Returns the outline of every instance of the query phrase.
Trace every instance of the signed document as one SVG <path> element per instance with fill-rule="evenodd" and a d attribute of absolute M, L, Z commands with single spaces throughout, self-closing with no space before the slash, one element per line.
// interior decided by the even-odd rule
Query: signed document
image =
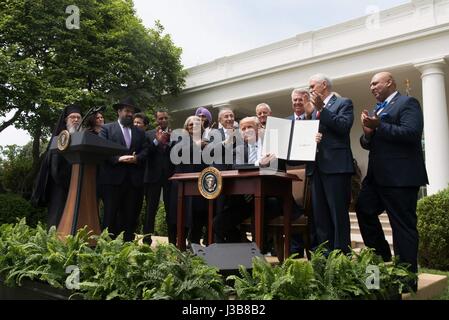
<path fill-rule="evenodd" d="M 264 133 L 263 152 L 264 154 L 271 153 L 280 159 L 295 161 L 315 161 L 317 144 L 315 139 L 319 129 L 319 120 L 308 120 L 294 121 L 286 119 L 272 117 L 268 117 L 266 128 Z"/>

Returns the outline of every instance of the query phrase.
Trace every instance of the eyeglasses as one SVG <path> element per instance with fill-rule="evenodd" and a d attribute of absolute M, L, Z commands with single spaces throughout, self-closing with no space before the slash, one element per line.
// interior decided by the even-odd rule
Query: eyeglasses
<path fill-rule="evenodd" d="M 81 119 L 81 116 L 71 115 L 69 115 L 68 118 L 72 120 L 76 120 L 74 119 L 79 120 Z"/>

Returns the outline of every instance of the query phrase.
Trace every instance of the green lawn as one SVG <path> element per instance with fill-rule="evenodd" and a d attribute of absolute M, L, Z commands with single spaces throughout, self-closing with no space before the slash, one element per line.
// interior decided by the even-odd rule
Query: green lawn
<path fill-rule="evenodd" d="M 446 275 L 449 279 L 449 271 L 443 271 L 431 269 L 424 268 L 420 268 L 419 271 L 419 273 L 424 273 L 440 275 Z M 443 294 L 439 296 L 434 298 L 433 300 L 449 300 L 449 286 L 448 286 Z"/>

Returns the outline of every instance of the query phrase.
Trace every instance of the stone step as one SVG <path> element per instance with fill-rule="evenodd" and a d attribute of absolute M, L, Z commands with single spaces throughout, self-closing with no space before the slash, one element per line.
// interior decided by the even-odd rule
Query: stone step
<path fill-rule="evenodd" d="M 383 229 L 385 236 L 390 236 L 391 238 L 392 234 L 392 229 L 390 228 L 386 228 L 384 227 Z M 360 229 L 357 227 L 355 227 L 351 226 L 351 234 L 360 234 Z"/>
<path fill-rule="evenodd" d="M 363 246 L 363 241 L 357 239 L 361 239 L 360 231 L 358 222 L 357 217 L 355 212 L 349 212 L 351 227 L 351 236 L 353 244 L 357 247 Z M 390 245 L 391 248 L 392 246 L 392 231 L 391 226 L 389 222 L 388 216 L 386 213 L 382 213 L 384 214 L 379 215 L 379 220 L 383 228 L 386 239 Z M 360 242 L 362 243 L 357 243 Z"/>
<path fill-rule="evenodd" d="M 437 297 L 443 294 L 446 289 L 448 285 L 448 280 L 447 276 L 422 273 L 418 277 L 418 291 L 414 294 L 407 293 L 402 295 L 402 300 L 429 300 Z"/>
<path fill-rule="evenodd" d="M 365 245 L 363 241 L 363 239 L 360 233 L 351 233 L 351 247 L 354 249 L 359 250 L 365 247 Z M 390 250 L 394 256 L 393 241 L 392 236 L 390 235 L 385 235 L 386 239 L 390 246 Z"/>
<path fill-rule="evenodd" d="M 384 214 L 379 215 L 379 221 L 382 223 L 389 223 L 389 219 L 387 214 L 386 213 L 382 213 Z M 351 221 L 357 221 L 357 216 L 355 212 L 350 212 L 349 215 Z"/>
<path fill-rule="evenodd" d="M 359 229 L 359 225 L 357 220 L 353 221 L 352 219 L 350 222 L 350 224 L 351 228 L 355 228 Z M 389 222 L 381 222 L 382 227 L 384 230 L 387 229 L 391 230 L 391 226 Z"/>

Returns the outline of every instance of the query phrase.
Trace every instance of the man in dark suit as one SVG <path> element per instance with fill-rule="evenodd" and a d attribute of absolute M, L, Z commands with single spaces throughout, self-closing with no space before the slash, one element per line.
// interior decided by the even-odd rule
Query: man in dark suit
<path fill-rule="evenodd" d="M 136 111 L 140 111 L 135 105 L 131 98 L 127 98 L 112 106 L 118 112 L 118 121 L 106 124 L 103 126 L 99 136 L 105 139 L 123 145 L 129 150 L 125 155 L 111 157 L 100 167 L 99 184 L 102 186 L 104 207 L 103 229 L 108 228 L 109 232 L 117 236 L 120 232 L 124 231 L 124 240 L 129 241 L 133 240 L 135 230 L 142 205 L 143 197 L 143 187 L 144 165 L 148 152 L 144 131 L 133 126 L 133 115 Z"/>
<path fill-rule="evenodd" d="M 309 94 L 308 91 L 304 89 L 294 89 L 291 95 L 293 114 L 288 117 L 287 118 L 287 119 L 296 121 L 297 120 L 303 120 L 305 119 L 304 98 L 306 95 L 308 98 Z"/>
<path fill-rule="evenodd" d="M 369 150 L 369 159 L 367 175 L 363 181 L 356 208 L 359 225 L 364 242 L 368 247 L 375 248 L 376 252 L 383 257 L 384 261 L 391 261 L 391 252 L 377 215 L 386 211 L 390 221 L 393 233 L 393 243 L 395 255 L 399 256 L 400 262 L 410 263 L 412 272 L 417 272 L 418 235 L 416 209 L 419 187 L 428 183 L 421 143 L 423 128 L 423 114 L 419 103 L 415 98 L 401 95 L 396 89 L 396 84 L 392 75 L 387 72 L 382 72 L 375 75 L 371 81 L 370 88 L 378 103 L 374 113 L 370 115 L 366 109 L 362 112 L 361 119 L 364 133 L 360 139 L 361 145 L 364 149 Z"/>
<path fill-rule="evenodd" d="M 234 196 L 226 197 L 225 202 L 221 204 L 220 210 L 218 210 L 214 220 L 215 241 L 219 243 L 222 242 L 242 242 L 242 235 L 239 229 L 240 223 L 247 218 L 254 212 L 254 200 L 252 196 L 242 196 L 238 195 Z M 235 155 L 235 162 L 238 164 L 251 164 L 261 167 L 268 167 L 271 161 L 275 160 L 274 156 L 270 154 L 266 155 L 262 155 L 262 139 L 259 133 L 259 122 L 257 117 L 248 117 L 241 120 L 239 134 L 236 138 Z M 272 201 L 266 200 L 266 214 L 275 213 L 279 214 L 282 209 L 276 201 Z"/>
<path fill-rule="evenodd" d="M 305 120 L 306 117 L 304 105 L 304 101 L 309 101 L 309 93 L 306 89 L 297 88 L 292 91 L 291 96 L 293 114 L 286 118 L 290 120 L 295 121 Z M 298 257 L 304 257 L 304 249 L 303 238 L 302 234 L 296 234 L 291 236 L 291 244 L 290 248 L 292 253 L 298 253 Z M 299 218 L 303 213 L 303 211 L 294 200 L 293 202 L 293 209 L 292 220 Z M 314 228 L 313 221 L 310 221 L 310 239 L 312 247 L 315 246 L 315 232 Z M 305 162 L 295 162 L 291 161 L 286 164 L 294 167 L 305 166 Z M 320 135 L 317 139 L 321 139 Z"/>
<path fill-rule="evenodd" d="M 353 105 L 350 99 L 337 97 L 332 91 L 332 81 L 324 75 L 318 74 L 310 78 L 309 84 L 310 94 L 310 103 L 306 101 L 305 106 L 306 119 L 320 120 L 319 132 L 322 133 L 322 139 L 317 148 L 316 162 L 307 163 L 307 175 L 311 177 L 311 190 L 313 213 L 317 240 L 318 244 L 328 241 L 328 250 L 339 249 L 346 253 L 350 252 L 350 232 L 349 207 L 351 196 L 351 177 L 354 172 L 352 151 L 350 145 L 350 132 L 353 122 Z"/>
<path fill-rule="evenodd" d="M 174 166 L 170 159 L 171 144 L 170 139 L 170 130 L 168 126 L 169 117 L 167 112 L 163 110 L 158 110 L 155 115 L 158 126 L 147 133 L 149 144 L 149 155 L 146 162 L 144 181 L 145 185 L 147 202 L 147 213 L 143 230 L 144 234 L 154 233 L 155 219 L 162 189 L 163 195 L 163 199 L 166 215 L 169 216 L 170 190 L 171 183 L 168 179 L 174 174 Z M 144 242 L 151 244 L 151 236 L 144 237 Z"/>
<path fill-rule="evenodd" d="M 211 140 L 208 148 L 214 149 L 209 153 L 213 154 L 213 165 L 220 170 L 231 170 L 234 163 L 234 158 L 235 156 L 234 151 L 236 144 L 236 140 L 238 136 L 238 128 L 234 128 L 235 122 L 235 116 L 233 111 L 228 108 L 220 109 L 218 116 L 218 120 L 221 127 L 217 130 L 213 130 L 211 134 Z"/>

